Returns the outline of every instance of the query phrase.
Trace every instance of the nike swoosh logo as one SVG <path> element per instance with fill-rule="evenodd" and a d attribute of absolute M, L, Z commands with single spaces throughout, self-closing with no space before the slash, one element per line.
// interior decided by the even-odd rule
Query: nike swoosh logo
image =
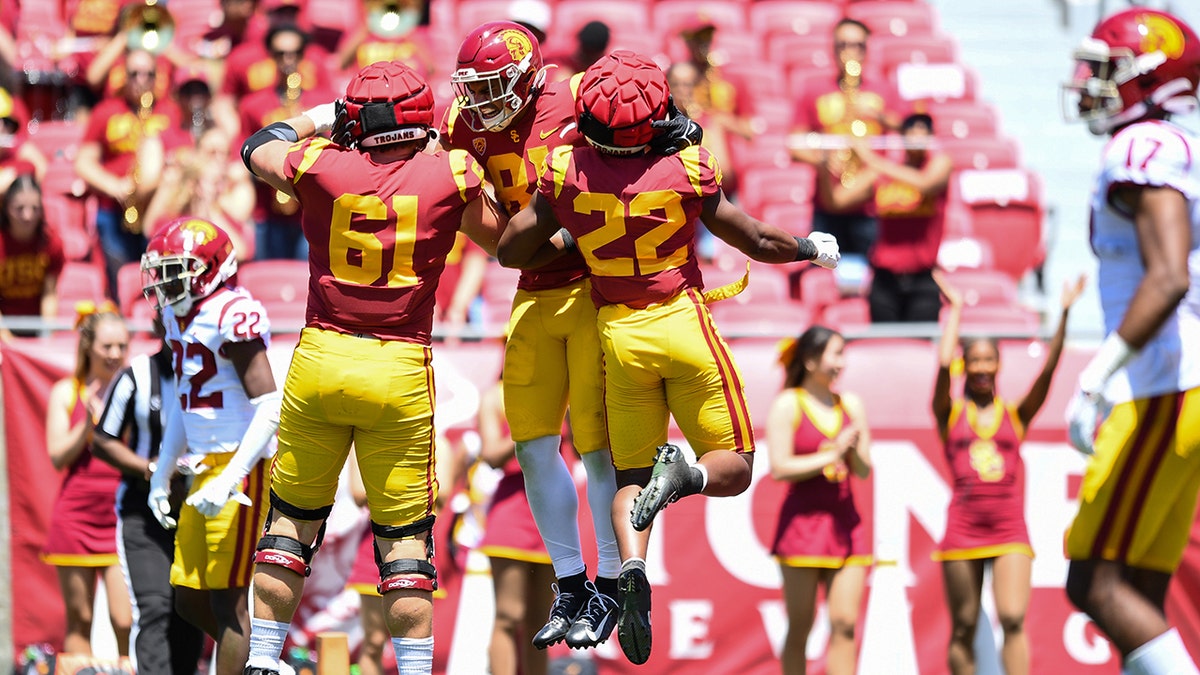
<path fill-rule="evenodd" d="M 546 139 L 557 131 L 560 127 L 556 127 L 548 131 L 543 132 L 539 132 L 539 135 L 542 141 Z"/>

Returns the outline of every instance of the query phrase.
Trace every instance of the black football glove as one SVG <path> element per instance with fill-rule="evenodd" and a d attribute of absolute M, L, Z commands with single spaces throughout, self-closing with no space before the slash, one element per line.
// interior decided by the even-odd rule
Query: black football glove
<path fill-rule="evenodd" d="M 672 155 L 687 147 L 700 144 L 703 134 L 703 129 L 698 123 L 686 116 L 674 103 L 673 97 L 669 96 L 667 109 L 668 115 L 667 119 L 655 121 L 651 123 L 652 128 L 658 131 L 650 143 L 650 149 L 657 154 L 664 156 Z"/>
<path fill-rule="evenodd" d="M 358 122 L 350 118 L 343 98 L 335 100 L 335 120 L 331 130 L 330 139 L 332 142 L 346 148 L 354 148 L 353 131 L 357 126 Z"/>

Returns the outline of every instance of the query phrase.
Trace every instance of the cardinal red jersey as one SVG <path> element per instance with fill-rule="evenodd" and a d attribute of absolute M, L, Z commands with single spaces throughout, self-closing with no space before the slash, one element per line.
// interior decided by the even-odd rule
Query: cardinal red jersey
<path fill-rule="evenodd" d="M 81 143 L 95 142 L 101 147 L 100 164 L 107 171 L 117 176 L 127 176 L 132 170 L 136 160 L 136 154 L 144 138 L 163 135 L 166 130 L 180 126 L 180 112 L 176 104 L 170 100 L 156 99 L 149 115 L 141 120 L 135 109 L 123 98 L 115 97 L 102 100 L 91 113 Z M 105 194 L 97 196 L 102 208 L 117 209 L 116 202 Z"/>
<path fill-rule="evenodd" d="M 872 266 L 901 274 L 913 273 L 934 268 L 943 235 L 946 194 L 924 195 L 915 187 L 903 182 L 881 177 L 876 185 L 874 207 L 879 219 L 879 233 L 869 256 Z"/>
<path fill-rule="evenodd" d="M 559 222 L 571 232 L 592 274 L 592 297 L 598 307 L 616 303 L 639 309 L 668 299 L 687 289 L 704 285 L 694 249 L 695 223 L 706 199 L 718 193 L 722 175 L 716 158 L 701 146 L 692 146 L 668 157 L 650 154 L 631 157 L 608 156 L 588 146 L 558 149 L 548 161 L 537 188 L 551 204 Z"/>
<path fill-rule="evenodd" d="M 278 67 L 262 41 L 245 41 L 232 50 L 226 62 L 226 74 L 222 83 L 221 92 L 240 102 L 248 94 L 275 86 L 278 81 Z M 298 64 L 296 72 L 301 75 L 301 88 L 305 90 L 326 87 L 330 79 L 325 64 L 331 59 L 328 51 L 317 45 L 310 43 L 304 49 L 304 56 Z"/>
<path fill-rule="evenodd" d="M 467 151 L 482 165 L 500 203 L 509 216 L 514 215 L 529 203 L 546 159 L 555 148 L 574 145 L 582 139 L 575 125 L 574 110 L 575 93 L 580 76 L 568 81 L 549 83 L 528 109 L 505 129 L 497 132 L 474 132 L 460 116 L 457 101 L 450 108 L 443 131 L 448 143 L 453 147 Z M 567 255 L 535 270 L 522 271 L 517 288 L 530 291 L 558 288 L 575 282 L 587 276 L 587 266 L 579 256 Z"/>
<path fill-rule="evenodd" d="M 843 460 L 825 466 L 821 475 L 790 483 L 785 498 L 780 507 L 772 553 L 793 566 L 837 566 L 856 556 L 864 556 L 868 552 L 861 518 L 856 508 L 852 494 L 849 468 Z M 838 434 L 851 423 L 839 399 L 835 398 L 835 417 L 825 421 L 814 412 L 807 393 L 801 387 L 793 390 L 796 405 L 797 422 L 793 437 L 793 455 L 806 455 L 824 451 L 831 447 Z"/>
<path fill-rule="evenodd" d="M 14 239 L 6 229 L 0 232 L 0 314 L 14 316 L 38 316 L 41 312 L 41 299 L 46 277 L 60 275 L 65 264 L 65 255 L 62 241 L 54 231 L 46 230 L 44 236 L 25 242 Z"/>
<path fill-rule="evenodd" d="M 985 427 L 978 419 L 978 410 L 973 402 L 956 401 L 953 405 L 945 436 L 945 456 L 953 477 L 953 491 L 948 513 L 946 534 L 940 547 L 941 552 L 982 550 L 1007 544 L 1029 544 L 1024 515 L 1024 471 L 1020 451 L 1024 430 L 1015 410 L 998 397 L 993 404 L 995 413 L 991 422 Z"/>
<path fill-rule="evenodd" d="M 455 150 L 433 154 L 418 153 L 409 160 L 378 164 L 359 151 L 347 149 L 318 137 L 294 144 L 287 154 L 285 174 L 293 183 L 302 208 L 302 227 L 310 245 L 310 277 L 306 325 L 348 334 L 364 333 L 386 340 L 403 340 L 427 345 L 430 341 L 436 289 L 467 205 L 481 196 L 482 169 L 468 154 Z"/>

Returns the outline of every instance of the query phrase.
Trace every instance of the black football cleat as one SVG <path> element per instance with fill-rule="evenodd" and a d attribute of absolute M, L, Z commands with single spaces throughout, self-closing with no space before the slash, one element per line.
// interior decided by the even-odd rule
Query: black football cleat
<path fill-rule="evenodd" d="M 652 636 L 650 615 L 651 603 L 651 591 L 649 582 L 641 569 L 634 568 L 621 573 L 618 579 L 618 599 L 619 613 L 617 621 L 617 630 L 619 643 L 628 660 L 635 665 L 642 665 L 649 659 L 652 645 Z"/>
<path fill-rule="evenodd" d="M 550 610 L 548 621 L 538 633 L 532 638 L 532 644 L 538 649 L 544 649 L 563 640 L 588 599 L 588 594 L 582 593 L 560 592 L 558 585 L 553 583 L 552 587 L 556 594 L 555 599 Z"/>
<path fill-rule="evenodd" d="M 645 487 L 640 491 L 635 499 L 631 515 L 631 521 L 635 530 L 644 531 L 649 527 L 656 515 L 668 505 L 682 497 L 698 491 L 692 474 L 693 470 L 681 449 L 671 444 L 666 444 L 658 448 L 651 476 Z"/>
<path fill-rule="evenodd" d="M 566 644 L 573 649 L 584 649 L 594 647 L 606 641 L 617 624 L 618 605 L 615 599 L 598 591 L 592 581 L 587 581 L 586 587 L 590 593 L 586 603 L 565 636 Z"/>

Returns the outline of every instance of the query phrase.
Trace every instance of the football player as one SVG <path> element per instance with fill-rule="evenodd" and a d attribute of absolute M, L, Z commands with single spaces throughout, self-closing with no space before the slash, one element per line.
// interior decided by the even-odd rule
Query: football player
<path fill-rule="evenodd" d="M 575 106 L 575 119 L 586 145 L 559 148 L 548 158 L 529 207 L 511 219 L 497 251 L 502 265 L 519 267 L 546 248 L 578 248 L 591 272 L 590 295 L 596 307 L 603 352 L 605 404 L 618 489 L 611 512 L 623 563 L 618 583 L 618 639 L 630 662 L 643 664 L 650 656 L 650 590 L 644 572 L 651 520 L 666 504 L 688 494 L 730 496 L 742 493 L 750 484 L 754 444 L 742 380 L 706 306 L 698 260 L 693 247 L 696 220 L 756 261 L 775 263 L 809 260 L 833 269 L 840 257 L 835 239 L 823 232 L 802 240 L 750 217 L 724 198 L 718 162 L 701 146 L 688 147 L 666 158 L 652 150 L 658 122 L 672 115 L 665 75 L 651 60 L 621 49 L 598 61 L 584 73 Z M 673 416 L 701 460 L 689 464 L 679 448 L 666 444 L 669 414 Z"/>
<path fill-rule="evenodd" d="M 382 600 L 398 666 L 401 673 L 430 673 L 433 659 L 433 592 L 438 587 L 431 537 L 438 486 L 434 473 L 433 372 L 430 344 L 436 286 L 459 228 L 490 253 L 495 251 L 499 225 L 481 188 L 481 168 L 465 151 L 422 152 L 435 138 L 432 89 L 418 73 L 398 62 L 378 62 L 360 70 L 347 86 L 344 98 L 259 130 L 244 143 L 241 155 L 252 173 L 299 202 L 309 250 L 310 279 L 306 321 L 285 382 L 277 455 L 272 467 L 271 512 L 257 551 L 251 653 L 245 673 L 278 673 L 284 640 L 334 499 L 339 474 L 353 443 L 365 489 L 376 546 Z M 335 142 L 316 135 L 331 131 Z"/>
<path fill-rule="evenodd" d="M 249 650 L 248 588 L 251 580 L 251 555 L 267 509 L 266 461 L 274 449 L 280 399 L 267 355 L 270 325 L 265 309 L 244 289 L 232 284 L 238 265 L 231 239 L 224 231 L 207 220 L 186 216 L 170 221 L 151 238 L 141 261 L 144 293 L 162 317 L 166 342 L 171 348 L 177 396 L 163 402 L 165 420 L 162 444 L 152 472 L 148 502 L 152 512 L 164 528 L 177 529 L 170 582 L 176 589 L 176 607 L 184 617 L 210 635 L 216 643 L 216 672 L 220 675 L 235 675 L 241 671 Z M 170 501 L 170 481 L 178 470 L 192 476 L 190 491 L 176 521 Z"/>
<path fill-rule="evenodd" d="M 1074 76 L 1064 87 L 1064 112 L 1068 119 L 1083 119 L 1095 135 L 1108 137 L 1091 203 L 1090 244 L 1099 261 L 1099 293 L 1108 335 L 1078 378 L 1078 387 L 1066 410 L 1070 443 L 1091 457 L 1079 493 L 1079 510 L 1067 537 L 1068 597 L 1102 629 L 1123 655 L 1125 672 L 1137 675 L 1197 673 L 1197 669 L 1164 612 L 1165 594 L 1189 540 L 1200 483 L 1200 163 L 1200 137 L 1169 120 L 1173 115 L 1196 110 L 1200 75 L 1200 43 L 1194 30 L 1172 14 L 1134 7 L 1102 19 L 1074 53 Z"/>
<path fill-rule="evenodd" d="M 542 649 L 565 640 L 571 648 L 588 648 L 607 640 L 616 622 L 616 580 L 621 565 L 609 513 L 616 486 L 608 444 L 603 403 L 601 352 L 586 263 L 573 253 L 524 271 L 519 279 L 508 327 L 503 370 L 504 406 L 520 466 L 525 476 L 533 518 L 553 563 L 557 584 L 547 624 L 531 638 L 535 647 Z M 463 40 L 458 53 L 457 70 L 450 76 L 457 95 L 445 122 L 443 144 L 470 152 L 483 166 L 502 208 L 511 217 L 526 206 L 535 190 L 539 169 L 554 149 L 582 142 L 574 120 L 575 94 L 582 74 L 568 80 L 549 82 L 537 39 L 525 27 L 507 20 L 480 25 Z M 568 405 L 573 442 L 587 473 L 587 496 L 596 538 L 598 560 L 595 581 L 589 579 L 582 553 L 577 519 L 578 501 L 573 479 L 560 452 L 561 432 Z M 680 114 L 660 136 L 657 149 L 666 154 L 699 141 L 700 127 Z"/>

